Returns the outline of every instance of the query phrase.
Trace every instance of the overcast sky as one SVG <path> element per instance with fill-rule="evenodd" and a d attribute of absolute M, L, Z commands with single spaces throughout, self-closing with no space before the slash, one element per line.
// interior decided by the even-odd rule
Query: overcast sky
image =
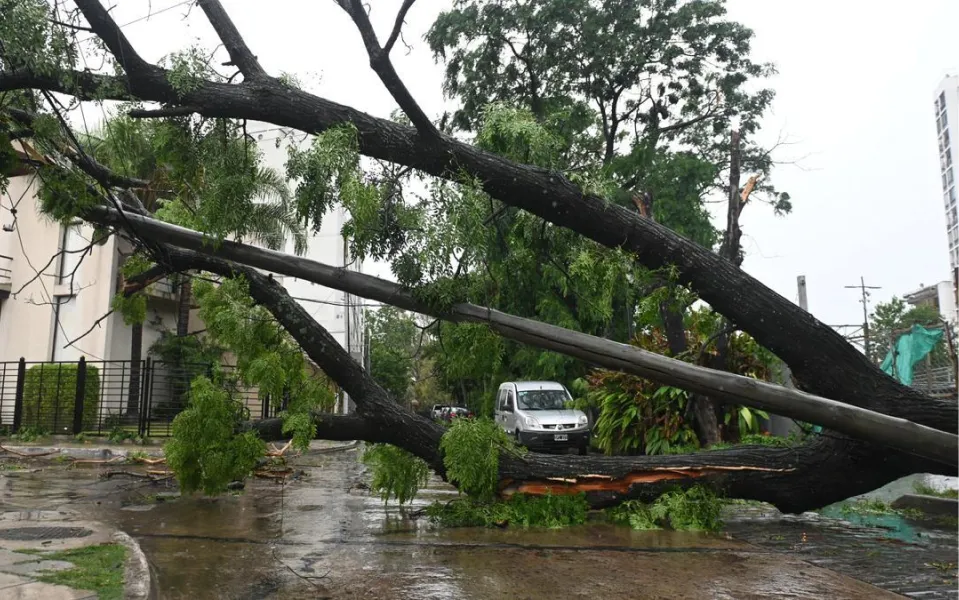
<path fill-rule="evenodd" d="M 747 255 L 744 268 L 763 283 L 795 301 L 797 275 L 806 275 L 810 311 L 829 324 L 858 323 L 862 321 L 858 290 L 843 289 L 865 277 L 867 285 L 878 285 L 872 300 L 880 301 L 950 277 L 933 108 L 934 90 L 942 78 L 959 67 L 955 30 L 959 17 L 959 3 L 954 0 L 922 0 L 892 7 L 865 0 L 729 0 L 730 15 L 755 30 L 754 59 L 775 62 L 780 74 L 769 82 L 778 94 L 763 127 L 771 142 L 784 135 L 792 144 L 782 147 L 776 158 L 784 162 L 772 176 L 777 187 L 792 194 L 794 213 L 781 219 L 763 205 L 750 206 L 741 218 Z M 333 0 L 224 0 L 227 9 L 268 72 L 293 72 L 309 91 L 385 118 L 396 106 L 373 73 L 354 25 Z M 211 49 L 218 41 L 197 7 L 184 19 L 185 3 L 174 0 L 126 0 L 112 11 L 121 25 L 142 17 L 152 8 L 154 16 L 123 27 L 143 56 L 152 60 L 196 42 Z M 409 53 L 399 44 L 393 55 L 397 70 L 428 115 L 439 115 L 445 107 L 441 89 L 442 67 L 434 62 L 422 37 L 439 12 L 451 5 L 450 0 L 419 0 L 407 17 L 405 39 L 413 48 Z M 387 35 L 401 0 L 376 0 L 371 17 L 382 40 Z M 389 272 L 381 265 L 366 269 L 381 276 Z"/>

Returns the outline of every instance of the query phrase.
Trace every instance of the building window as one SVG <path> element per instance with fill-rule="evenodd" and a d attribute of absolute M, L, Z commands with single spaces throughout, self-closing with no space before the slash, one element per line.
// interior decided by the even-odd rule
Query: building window
<path fill-rule="evenodd" d="M 65 296 L 54 296 L 53 317 L 53 339 L 51 351 L 51 361 L 71 360 L 77 355 L 77 351 L 71 348 L 64 348 L 69 343 L 68 330 L 75 321 L 73 317 L 77 305 L 76 296 Z"/>
<path fill-rule="evenodd" d="M 81 232 L 81 223 L 77 222 L 62 228 L 60 248 L 62 253 L 59 260 L 59 266 L 57 283 L 62 284 L 71 283 L 71 276 L 77 269 L 83 254 L 81 251 L 86 245 L 86 240 L 83 239 Z"/>

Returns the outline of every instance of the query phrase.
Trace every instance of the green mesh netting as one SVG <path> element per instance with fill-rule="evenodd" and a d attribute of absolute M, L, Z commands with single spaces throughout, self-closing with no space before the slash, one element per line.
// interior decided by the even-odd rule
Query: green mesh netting
<path fill-rule="evenodd" d="M 911 385 L 913 380 L 913 369 L 915 365 L 929 354 L 944 336 L 944 329 L 928 329 L 919 325 L 913 325 L 909 333 L 901 335 L 887 354 L 880 367 L 883 371 L 892 376 L 905 385 Z"/>

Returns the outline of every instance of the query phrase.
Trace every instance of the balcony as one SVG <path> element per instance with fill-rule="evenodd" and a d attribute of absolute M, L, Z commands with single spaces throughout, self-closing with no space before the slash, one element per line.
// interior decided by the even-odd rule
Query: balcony
<path fill-rule="evenodd" d="M 5 255 L 0 255 L 0 299 L 4 299 L 8 298 L 11 292 L 12 284 L 12 274 L 13 258 Z"/>

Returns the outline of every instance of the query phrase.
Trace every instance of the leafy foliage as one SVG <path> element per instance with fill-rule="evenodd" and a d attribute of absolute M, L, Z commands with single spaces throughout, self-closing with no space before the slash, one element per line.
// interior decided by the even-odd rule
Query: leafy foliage
<path fill-rule="evenodd" d="M 389 444 L 367 444 L 362 460 L 372 470 L 372 479 L 370 485 L 371 492 L 379 495 L 386 504 L 390 498 L 395 498 L 401 505 L 412 501 L 419 490 L 428 483 L 430 472 L 428 465 L 423 460 L 396 446 Z"/>
<path fill-rule="evenodd" d="M 587 378 L 586 405 L 595 407 L 599 411 L 594 433 L 595 445 L 608 454 L 671 454 L 678 450 L 695 449 L 697 441 L 687 417 L 688 394 L 678 389 L 660 385 L 647 379 L 615 371 L 595 370 Z M 763 349 L 750 336 L 739 333 L 730 338 L 728 352 L 728 370 L 738 374 L 759 379 L 769 379 L 775 357 Z M 704 344 L 711 341 L 712 332 L 719 327 L 717 316 L 707 309 L 689 312 L 686 318 L 687 352 L 675 358 L 692 362 L 710 354 L 716 350 Z M 759 418 L 769 418 L 764 412 L 746 407 L 722 406 L 721 422 L 728 424 L 732 418 L 737 420 L 737 431 L 744 435 L 758 432 Z M 648 327 L 638 333 L 632 344 L 642 349 L 663 354 L 669 354 L 669 344 L 660 328 Z"/>
<path fill-rule="evenodd" d="M 418 330 L 412 316 L 392 307 L 383 307 L 374 311 L 367 311 L 366 316 L 370 347 L 370 373 L 374 379 L 398 401 L 405 403 L 408 398 L 413 378 L 413 371 L 418 351 Z"/>
<path fill-rule="evenodd" d="M 717 531 L 722 528 L 721 513 L 724 504 L 712 491 L 702 486 L 694 486 L 684 490 L 671 490 L 661 495 L 655 502 L 648 504 L 633 500 L 627 501 L 606 511 L 611 521 L 623 524 L 639 530 L 657 529 L 668 527 L 677 530 L 708 531 Z"/>
<path fill-rule="evenodd" d="M 448 527 L 485 527 L 513 525 L 523 527 L 537 527 L 560 528 L 584 523 L 587 517 L 588 505 L 584 494 L 532 496 L 521 494 L 515 494 L 503 501 L 482 501 L 471 497 L 459 498 L 447 503 L 437 502 L 427 507 L 426 513 L 433 521 Z"/>
<path fill-rule="evenodd" d="M 280 413 L 284 420 L 283 433 L 291 433 L 295 448 L 306 449 L 316 433 L 311 412 L 333 408 L 334 396 L 332 387 L 325 377 L 313 372 L 309 367 L 299 346 L 264 308 L 256 305 L 250 296 L 248 283 L 241 278 L 223 280 L 217 287 L 205 281 L 198 281 L 193 288 L 200 307 L 199 313 L 214 343 L 230 351 L 235 357 L 239 383 L 256 388 L 278 406 L 286 398 L 286 409 Z"/>
<path fill-rule="evenodd" d="M 251 473 L 260 457 L 265 454 L 265 445 L 254 432 L 249 431 L 238 435 L 235 432 L 244 420 L 243 405 L 232 399 L 223 386 L 205 377 L 198 377 L 192 381 L 189 407 L 176 416 L 172 424 L 172 437 L 166 444 L 164 449 L 167 463 L 174 472 L 181 489 L 185 492 L 201 491 L 211 496 L 225 492 L 230 482 L 243 479 Z"/>
<path fill-rule="evenodd" d="M 495 494 L 498 477 L 499 457 L 501 452 L 520 452 L 516 445 L 493 420 L 486 418 L 477 419 L 455 419 L 443 436 L 440 447 L 443 453 L 444 466 L 450 479 L 455 482 L 458 488 L 476 500 L 482 502 L 491 500 Z"/>

